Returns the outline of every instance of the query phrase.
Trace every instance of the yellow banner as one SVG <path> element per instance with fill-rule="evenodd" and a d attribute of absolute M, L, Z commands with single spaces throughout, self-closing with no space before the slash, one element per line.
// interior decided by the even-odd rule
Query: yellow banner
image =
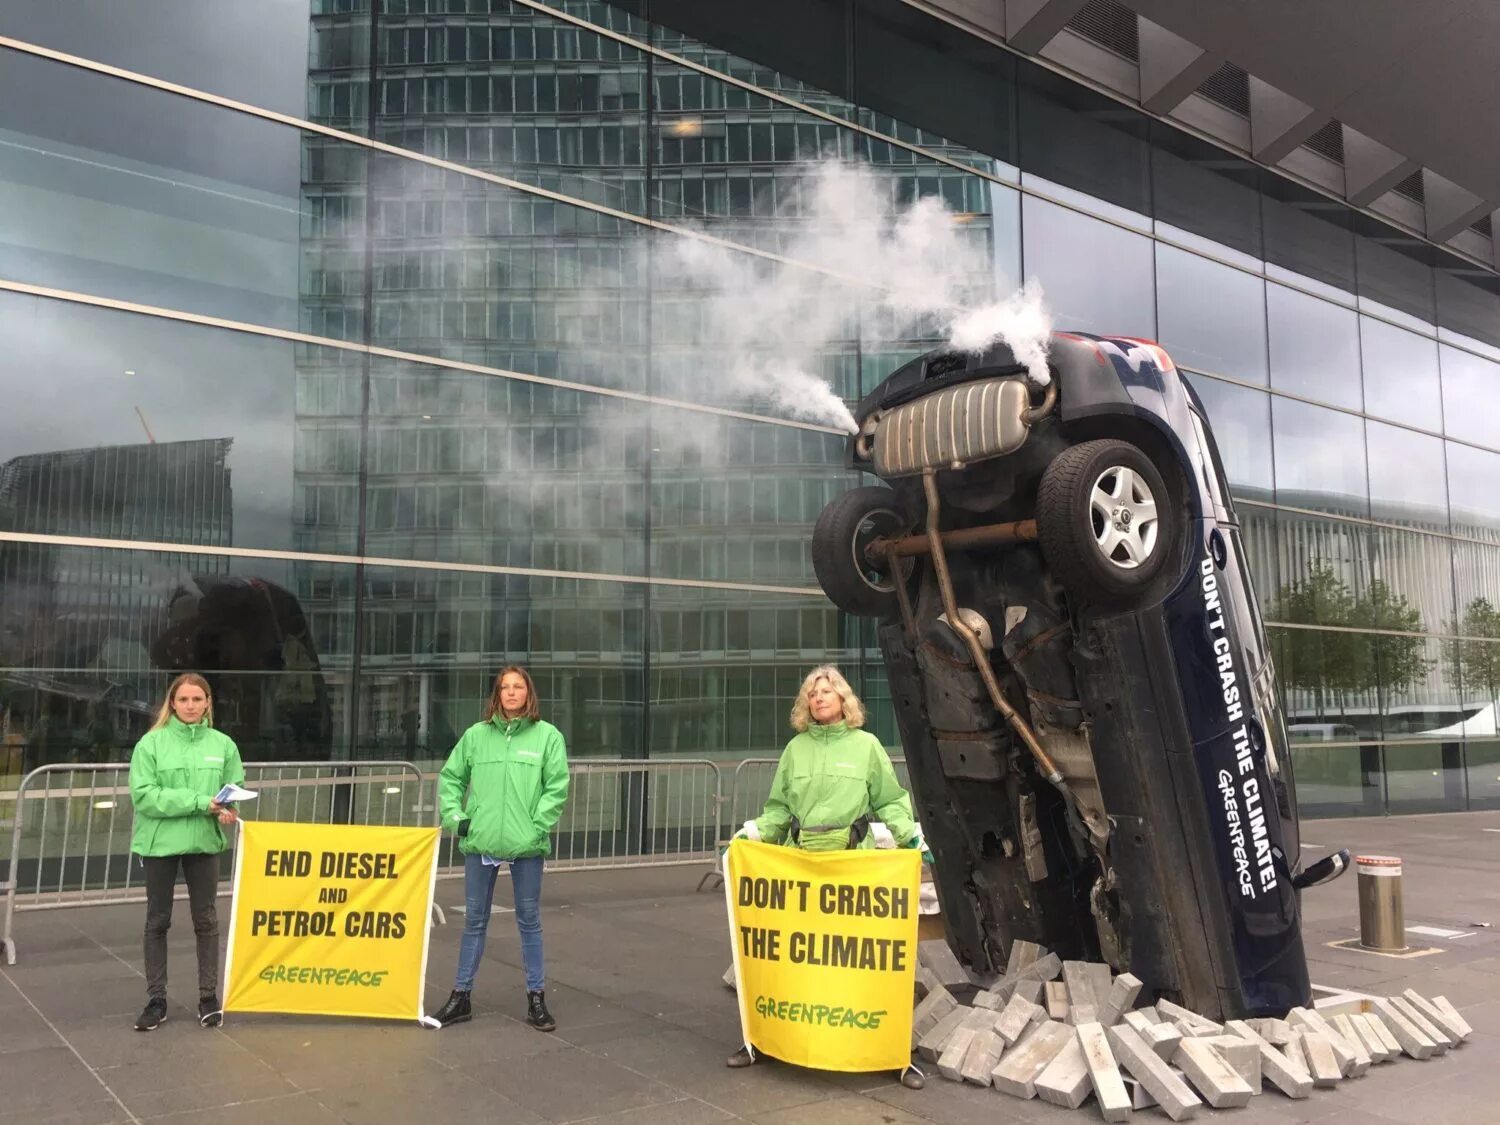
<path fill-rule="evenodd" d="M 914 850 L 856 850 L 816 853 L 741 839 L 733 841 L 726 856 L 726 888 L 743 1033 L 749 1046 L 789 1063 L 820 1069 L 854 1072 L 904 1068 L 910 1063 L 921 854 Z"/>
<path fill-rule="evenodd" d="M 225 1010 L 421 1020 L 439 833 L 438 828 L 376 827 L 241 821 L 236 857 L 226 976 Z"/>

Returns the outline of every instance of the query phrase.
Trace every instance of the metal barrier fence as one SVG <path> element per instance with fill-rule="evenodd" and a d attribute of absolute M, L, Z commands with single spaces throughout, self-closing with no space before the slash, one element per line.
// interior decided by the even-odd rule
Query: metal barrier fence
<path fill-rule="evenodd" d="M 579 759 L 570 764 L 570 796 L 553 834 L 548 870 L 600 870 L 711 864 L 698 889 L 722 873 L 720 846 L 764 806 L 779 758 L 765 757 L 740 760 L 726 796 L 720 764 L 708 759 Z M 146 901 L 140 865 L 130 857 L 131 815 L 127 763 L 45 765 L 26 775 L 15 792 L 0 795 L 14 807 L 4 885 L 4 925 L 0 935 L 7 963 L 15 964 L 14 916 L 21 912 Z M 246 763 L 247 785 L 260 793 L 251 813 L 256 820 L 395 826 L 434 824 L 438 818 L 438 778 L 407 761 L 295 762 Z M 447 836 L 439 851 L 439 878 L 460 878 L 464 862 L 455 838 Z M 228 894 L 233 850 L 222 858 L 221 895 Z M 891 758 L 903 786 L 908 785 L 905 758 Z"/>
<path fill-rule="evenodd" d="M 130 854 L 132 822 L 128 763 L 46 765 L 27 773 L 9 799 L 13 809 L 4 897 L 4 924 L 0 936 L 7 964 L 15 964 L 14 915 L 19 912 L 146 901 L 141 866 Z M 424 808 L 425 781 L 417 765 L 406 761 L 246 763 L 246 786 L 260 793 L 254 808 L 255 819 L 311 823 L 406 826 L 433 822 Z M 221 863 L 221 896 L 230 893 L 233 836 Z"/>
<path fill-rule="evenodd" d="M 579 759 L 570 763 L 570 791 L 562 816 L 552 832 L 548 870 L 592 870 L 701 864 L 713 856 L 720 831 L 724 798 L 719 764 L 707 759 Z M 446 839 L 438 878 L 461 877 L 464 863 L 455 838 Z"/>
<path fill-rule="evenodd" d="M 779 757 L 744 758 L 737 764 L 732 779 L 725 838 L 720 840 L 711 857 L 711 870 L 705 874 L 697 886 L 700 891 L 714 879 L 722 883 L 723 869 L 720 848 L 749 820 L 762 811 L 774 780 Z M 891 760 L 899 781 L 909 792 L 909 777 L 905 756 L 893 756 Z"/>

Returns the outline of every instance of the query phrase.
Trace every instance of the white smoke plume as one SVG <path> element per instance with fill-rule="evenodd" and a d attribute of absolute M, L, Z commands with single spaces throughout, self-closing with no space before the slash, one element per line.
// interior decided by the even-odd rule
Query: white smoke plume
<path fill-rule="evenodd" d="M 790 261 L 770 261 L 697 238 L 671 238 L 656 259 L 657 278 L 666 291 L 679 290 L 690 300 L 674 306 L 693 322 L 680 328 L 668 325 L 666 338 L 700 354 L 701 374 L 729 396 L 761 400 L 781 414 L 854 430 L 854 421 L 832 387 L 818 374 L 820 357 L 857 338 L 868 351 L 927 339 L 976 353 L 999 341 L 1009 345 L 1037 383 L 1047 382 L 1046 351 L 1050 323 L 1038 285 L 1001 296 L 987 249 L 939 199 L 929 195 L 903 207 L 889 204 L 892 183 L 863 166 L 829 161 L 809 168 L 801 184 L 793 228 L 767 249 Z"/>

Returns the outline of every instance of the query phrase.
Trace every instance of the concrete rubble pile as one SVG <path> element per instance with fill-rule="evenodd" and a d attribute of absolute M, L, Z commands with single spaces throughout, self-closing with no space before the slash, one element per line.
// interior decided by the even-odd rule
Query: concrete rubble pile
<path fill-rule="evenodd" d="M 1222 1025 L 1163 999 L 1148 1007 L 1135 1007 L 1143 984 L 1131 974 L 1113 975 L 1106 965 L 1066 961 L 1030 942 L 1015 942 L 1004 974 L 986 979 L 965 970 L 942 939 L 919 943 L 912 1045 L 923 1061 L 948 1080 L 970 1083 L 1024 1099 L 1036 1098 L 1077 1109 L 1093 1098 L 1106 1122 L 1127 1120 L 1135 1109 L 1157 1106 L 1175 1121 L 1190 1119 L 1204 1103 L 1216 1109 L 1242 1106 L 1269 1087 L 1292 1099 L 1307 1098 L 1314 1089 L 1361 1077 L 1373 1066 L 1405 1055 L 1424 1061 L 1461 1045 L 1473 1030 L 1445 997 L 1426 998 L 1411 989 L 1399 996 L 1352 1004 L 1324 1010 L 1294 1009 L 1283 1019 L 1230 1020 Z"/>

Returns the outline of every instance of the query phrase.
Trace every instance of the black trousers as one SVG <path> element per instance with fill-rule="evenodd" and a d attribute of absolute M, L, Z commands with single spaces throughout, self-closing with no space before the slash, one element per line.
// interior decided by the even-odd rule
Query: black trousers
<path fill-rule="evenodd" d="M 218 986 L 219 933 L 216 906 L 219 864 L 219 855 L 186 854 L 166 857 L 143 857 L 147 898 L 147 910 L 144 934 L 144 959 L 148 993 L 151 998 L 165 999 L 167 987 L 167 932 L 170 928 L 177 875 L 180 866 L 188 889 L 190 909 L 197 946 L 199 996 L 216 995 Z"/>

